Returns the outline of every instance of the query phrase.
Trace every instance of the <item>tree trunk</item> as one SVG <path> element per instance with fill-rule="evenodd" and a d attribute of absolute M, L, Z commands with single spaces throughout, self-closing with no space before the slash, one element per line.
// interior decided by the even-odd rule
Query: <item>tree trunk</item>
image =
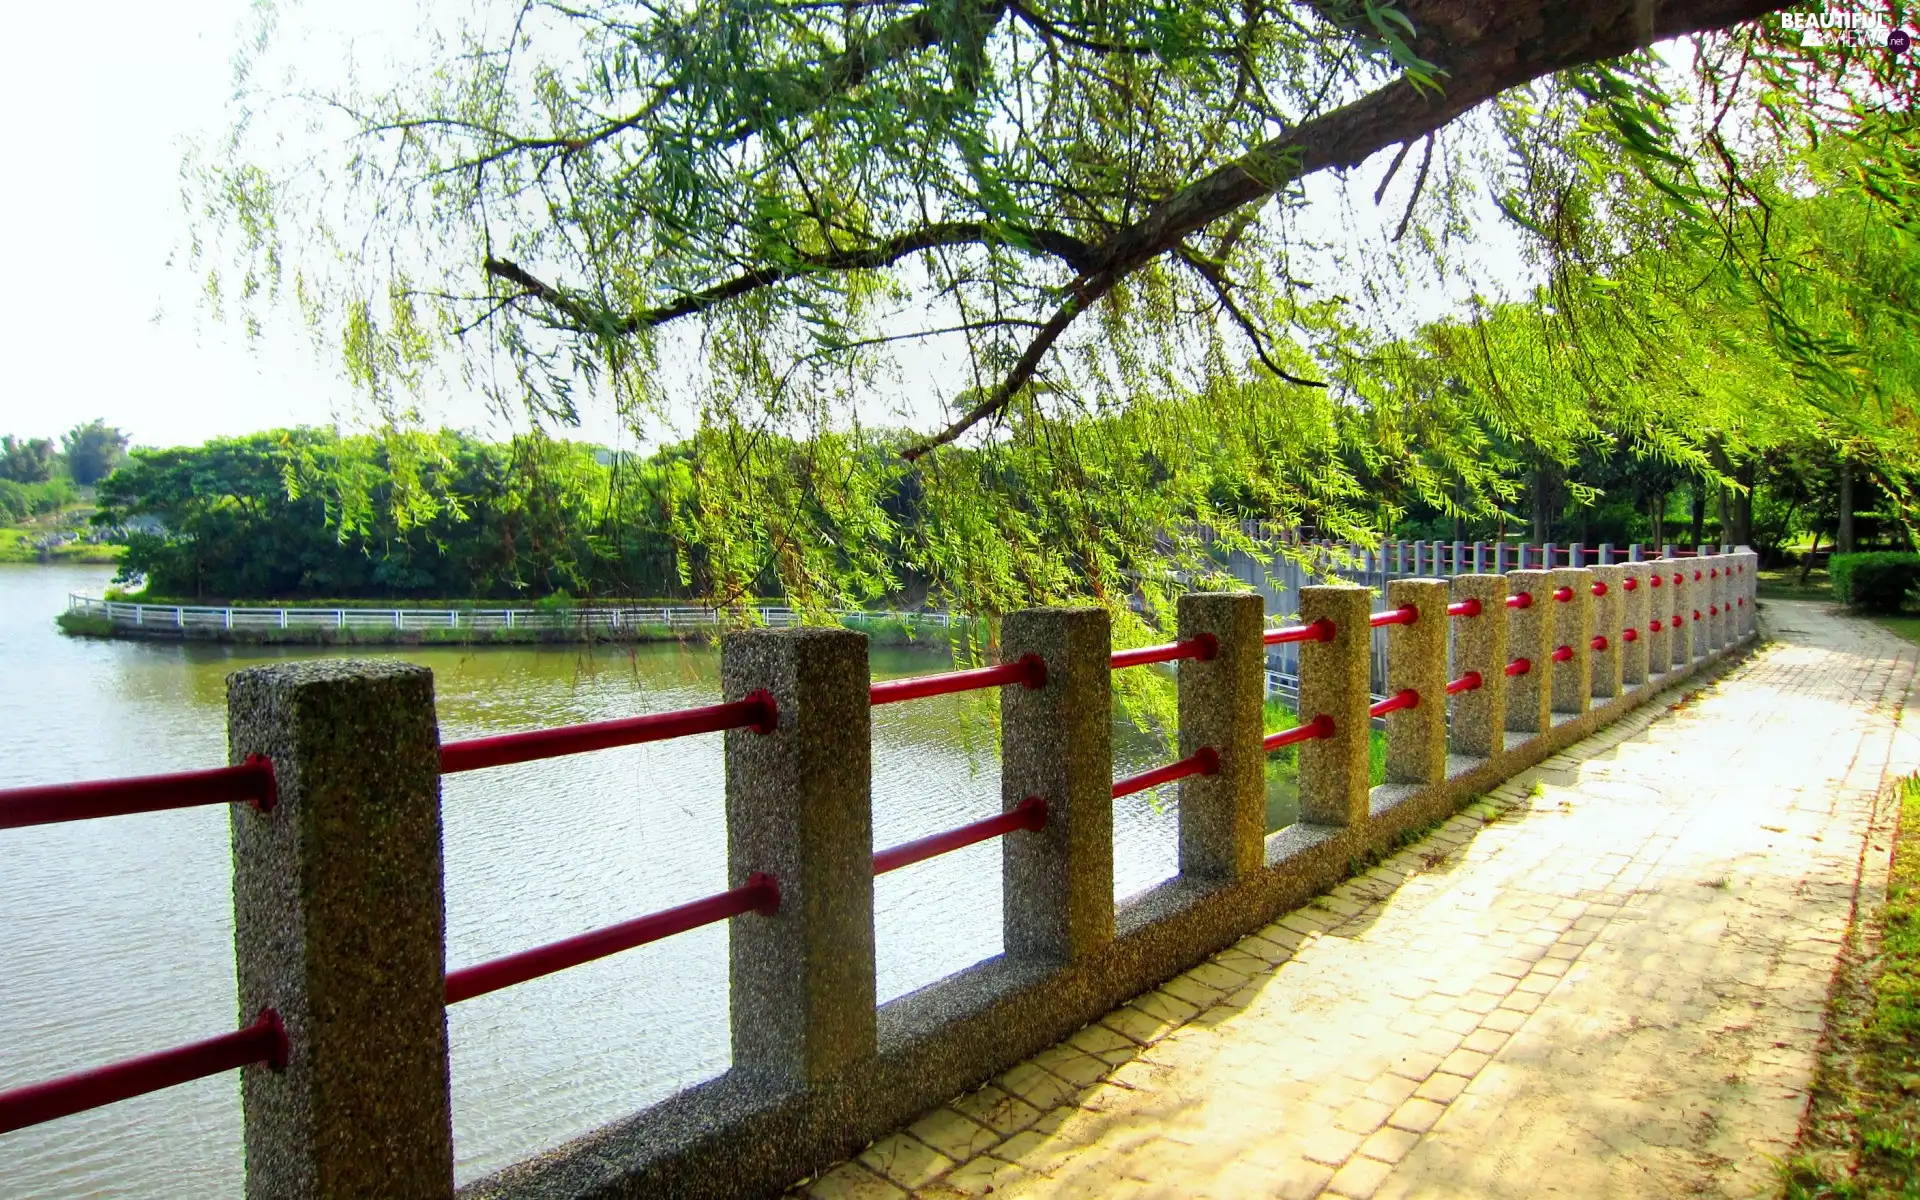
<path fill-rule="evenodd" d="M 1843 458 L 1840 466 L 1837 528 L 1835 549 L 1838 553 L 1849 554 L 1854 552 L 1854 518 L 1853 469 L 1849 459 Z"/>
<path fill-rule="evenodd" d="M 1706 480 L 1696 479 L 1692 482 L 1691 517 L 1691 535 L 1689 545 L 1696 547 L 1701 543 L 1704 536 L 1704 525 L 1706 505 Z"/>

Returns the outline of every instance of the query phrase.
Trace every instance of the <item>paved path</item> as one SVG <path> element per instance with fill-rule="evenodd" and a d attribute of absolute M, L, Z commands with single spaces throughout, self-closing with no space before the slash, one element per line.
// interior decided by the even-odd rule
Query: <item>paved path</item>
<path fill-rule="evenodd" d="M 812 1197 L 1389 1197 L 1748 1197 L 1774 1191 L 1769 1157 L 1788 1153 L 1807 1099 L 1830 972 L 1860 884 L 1885 875 L 1883 781 L 1920 767 L 1920 749 L 1898 721 L 1915 673 L 1915 648 L 1866 623 L 1830 616 L 1814 603 L 1773 603 L 1767 609 L 1777 643 L 1686 703 L 1675 693 L 1530 771 L 1398 856 L 829 1172 L 802 1190 Z"/>

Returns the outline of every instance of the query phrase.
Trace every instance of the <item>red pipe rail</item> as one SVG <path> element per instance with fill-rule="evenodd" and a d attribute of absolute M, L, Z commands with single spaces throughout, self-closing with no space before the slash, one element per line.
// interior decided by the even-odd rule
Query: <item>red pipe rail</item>
<path fill-rule="evenodd" d="M 1336 635 L 1335 624 L 1330 619 L 1321 618 L 1311 623 L 1268 630 L 1263 634 L 1263 644 L 1270 645 L 1311 641 L 1326 643 L 1333 641 Z"/>
<path fill-rule="evenodd" d="M 1201 634 L 1194 638 L 1166 645 L 1113 652 L 1110 661 L 1110 668 L 1115 670 L 1155 663 L 1185 660 L 1210 661 L 1218 655 L 1218 643 L 1213 634 Z"/>
<path fill-rule="evenodd" d="M 762 690 L 737 701 L 658 714 L 469 739 L 443 744 L 439 752 L 442 775 L 738 728 L 750 728 L 761 734 L 773 733 L 778 721 L 778 706 L 770 694 Z"/>
<path fill-rule="evenodd" d="M 1268 734 L 1263 739 L 1263 749 L 1267 754 L 1289 746 L 1309 741 L 1331 738 L 1336 730 L 1334 720 L 1326 714 L 1319 714 L 1311 721 L 1289 729 Z"/>
<path fill-rule="evenodd" d="M 239 765 L 167 774 L 0 790 L 0 829 L 13 828 L 204 805 L 245 802 L 261 810 L 270 810 L 278 800 L 272 763 L 264 756 L 252 755 Z"/>
<path fill-rule="evenodd" d="M 1420 693 L 1415 689 L 1403 689 L 1392 696 L 1377 702 L 1369 707 L 1369 717 L 1380 717 L 1396 711 L 1417 709 L 1420 703 Z"/>
<path fill-rule="evenodd" d="M 1658 588 L 1662 586 L 1662 574 L 1655 573 L 1650 576 L 1650 586 L 1653 588 Z"/>
<path fill-rule="evenodd" d="M 1526 609 L 1532 606 L 1532 594 L 1523 592 L 1509 597 L 1506 601 L 1507 607 L 1513 609 Z"/>
<path fill-rule="evenodd" d="M 1554 649 L 1550 657 L 1554 663 L 1569 662 L 1574 656 L 1574 652 L 1571 646 L 1563 645 Z"/>
<path fill-rule="evenodd" d="M 1036 690 L 1045 686 L 1047 674 L 1044 660 L 1039 655 L 1028 654 L 1016 661 L 974 669 L 916 676 L 872 683 L 869 690 L 870 705 L 877 706 L 942 695 L 1007 686 L 1017 684 L 1029 690 Z"/>
<path fill-rule="evenodd" d="M 898 845 L 874 854 L 872 867 L 874 875 L 878 876 L 943 854 L 1020 830 L 1038 831 L 1045 828 L 1048 817 L 1048 807 L 1043 799 L 1030 795 L 1008 812 L 964 825 L 955 829 Z"/>
<path fill-rule="evenodd" d="M 1702 620 L 1702 614 L 1698 609 L 1692 611 L 1692 617 L 1693 621 L 1698 622 Z"/>
<path fill-rule="evenodd" d="M 1625 579 L 1623 587 L 1627 591 L 1633 591 L 1638 589 L 1638 581 L 1636 577 L 1630 576 Z"/>
<path fill-rule="evenodd" d="M 1483 685 L 1482 675 L 1476 671 L 1470 671 L 1461 677 L 1448 683 L 1445 689 L 1447 695 L 1456 695 L 1461 693 L 1480 689 Z"/>
<path fill-rule="evenodd" d="M 290 1049 L 282 1021 L 274 1009 L 266 1008 L 248 1027 L 194 1043 L 0 1093 L 0 1134 L 85 1111 L 255 1063 L 264 1063 L 277 1071 L 285 1067 Z"/>
<path fill-rule="evenodd" d="M 1632 627 L 1623 628 L 1622 637 L 1623 641 L 1629 643 L 1637 641 L 1639 637 L 1639 631 Z"/>
<path fill-rule="evenodd" d="M 1602 635 L 1595 635 L 1590 642 L 1590 649 L 1597 652 L 1606 652 L 1609 648 L 1609 642 L 1606 636 Z"/>
<path fill-rule="evenodd" d="M 1573 599 L 1574 593 L 1572 587 L 1568 586 L 1564 586 L 1555 590 L 1552 594 L 1553 599 L 1557 602 L 1569 602 Z"/>
<path fill-rule="evenodd" d="M 1664 627 L 1662 621 L 1658 618 L 1654 618 L 1650 620 L 1649 631 L 1655 633 L 1661 632 Z"/>
<path fill-rule="evenodd" d="M 1403 625 L 1410 626 L 1416 623 L 1419 617 L 1417 606 L 1405 605 L 1396 609 L 1374 614 L 1369 619 L 1370 626 L 1376 628 L 1394 625 Z"/>
<path fill-rule="evenodd" d="M 1591 592 L 1596 597 L 1603 597 L 1607 595 L 1609 590 L 1607 585 L 1604 581 L 1596 580 L 1592 583 Z"/>
<path fill-rule="evenodd" d="M 1482 603 L 1478 597 L 1470 597 L 1464 600 L 1450 603 L 1447 609 L 1447 614 L 1451 617 L 1479 617 L 1482 613 Z"/>
<path fill-rule="evenodd" d="M 748 913 L 773 916 L 780 906 L 780 888 L 772 875 L 753 873 L 744 886 L 632 920 L 447 973 L 445 1002 L 451 1005 L 699 927 Z"/>
<path fill-rule="evenodd" d="M 1518 677 L 1529 673 L 1532 665 L 1530 659 L 1524 657 L 1511 661 L 1503 671 L 1509 677 Z"/>
<path fill-rule="evenodd" d="M 1195 775 L 1214 775 L 1219 770 L 1219 755 L 1215 747 L 1201 747 L 1190 757 L 1113 782 L 1111 794 L 1113 799 L 1118 799 L 1159 785 Z"/>

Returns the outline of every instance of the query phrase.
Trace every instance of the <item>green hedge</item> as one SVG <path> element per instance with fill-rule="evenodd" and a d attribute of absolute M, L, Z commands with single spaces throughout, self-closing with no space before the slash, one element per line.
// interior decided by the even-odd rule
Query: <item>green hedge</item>
<path fill-rule="evenodd" d="M 1842 603 L 1875 613 L 1898 613 L 1920 583 L 1920 554 L 1896 552 L 1877 552 L 1834 556 L 1830 562 L 1830 576 L 1835 597 Z"/>

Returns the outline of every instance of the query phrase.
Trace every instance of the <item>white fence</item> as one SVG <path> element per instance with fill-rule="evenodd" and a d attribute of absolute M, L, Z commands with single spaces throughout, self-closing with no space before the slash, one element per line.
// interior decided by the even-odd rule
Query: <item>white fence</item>
<path fill-rule="evenodd" d="M 390 630 L 399 631 L 455 630 L 478 632 L 512 629 L 621 633 L 710 629 L 741 621 L 746 612 L 691 606 L 589 605 L 567 608 L 477 608 L 443 609 L 185 606 L 110 601 L 75 593 L 69 595 L 68 611 L 106 618 L 115 625 L 128 628 L 257 630 L 282 629 Z M 835 612 L 844 623 L 898 620 L 917 627 L 947 629 L 953 620 L 944 612 L 860 611 Z M 796 611 L 787 606 L 753 606 L 760 624 L 777 628 L 799 624 Z"/>

